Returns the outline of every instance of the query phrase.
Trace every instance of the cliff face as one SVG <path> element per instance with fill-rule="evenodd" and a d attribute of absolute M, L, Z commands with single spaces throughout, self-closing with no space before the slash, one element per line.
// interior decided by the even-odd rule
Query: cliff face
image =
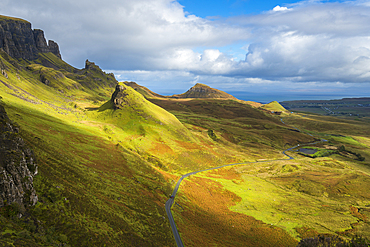
<path fill-rule="evenodd" d="M 128 104 L 126 96 L 129 94 L 126 92 L 126 88 L 124 85 L 118 84 L 117 84 L 116 88 L 113 94 L 112 95 L 111 100 L 114 105 L 114 109 L 118 109 L 122 108 L 122 105 L 124 105 Z"/>
<path fill-rule="evenodd" d="M 36 192 L 33 186 L 33 178 L 37 173 L 37 166 L 34 162 L 34 157 L 33 153 L 25 144 L 23 140 L 18 134 L 19 130 L 12 124 L 7 115 L 4 108 L 0 104 L 0 207 L 14 203 L 16 203 L 23 209 L 27 206 L 36 204 L 37 200 Z"/>
<path fill-rule="evenodd" d="M 58 44 L 53 41 L 49 40 L 48 45 L 45 39 L 43 31 L 38 29 L 32 30 L 31 25 L 29 22 L 19 19 L 2 16 L 0 16 L 0 48 L 4 50 L 7 54 L 14 58 L 22 58 L 28 60 L 32 60 L 36 59 L 38 53 L 43 53 L 52 52 L 61 59 L 61 56 Z"/>

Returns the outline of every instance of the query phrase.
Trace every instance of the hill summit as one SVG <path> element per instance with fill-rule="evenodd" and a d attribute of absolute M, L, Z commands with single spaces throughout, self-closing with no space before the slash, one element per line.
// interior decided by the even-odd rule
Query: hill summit
<path fill-rule="evenodd" d="M 192 87 L 186 92 L 182 94 L 174 95 L 173 94 L 172 98 L 215 98 L 232 99 L 236 99 L 235 97 L 225 92 L 210 87 L 204 84 L 198 83 Z"/>
<path fill-rule="evenodd" d="M 286 110 L 281 104 L 276 101 L 273 101 L 269 103 L 262 106 L 260 107 L 263 109 L 273 112 L 285 112 Z"/>

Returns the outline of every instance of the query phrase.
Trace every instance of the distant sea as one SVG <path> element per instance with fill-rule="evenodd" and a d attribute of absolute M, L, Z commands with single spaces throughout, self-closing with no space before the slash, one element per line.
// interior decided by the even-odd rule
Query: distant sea
<path fill-rule="evenodd" d="M 280 102 L 284 101 L 303 100 L 329 100 L 347 98 L 351 98 L 370 97 L 370 95 L 359 95 L 337 94 L 307 94 L 285 93 L 252 93 L 244 92 L 236 91 L 238 92 L 229 91 L 225 91 L 228 93 L 241 100 L 249 101 L 253 101 L 263 103 L 268 103 L 272 101 L 276 101 Z"/>
<path fill-rule="evenodd" d="M 258 102 L 264 104 L 269 103 L 273 101 L 283 102 L 283 101 L 306 100 L 330 100 L 346 98 L 351 98 L 370 97 L 370 92 L 368 95 L 366 89 L 364 94 L 349 93 L 345 94 L 341 94 L 335 93 L 337 94 L 319 93 L 315 94 L 286 92 L 282 93 L 281 92 L 271 93 L 272 92 L 266 93 L 245 92 L 241 91 L 233 91 L 221 90 L 228 93 L 241 100 Z M 153 92 L 168 96 L 175 94 L 179 94 L 183 92 L 170 92 L 159 89 Z"/>

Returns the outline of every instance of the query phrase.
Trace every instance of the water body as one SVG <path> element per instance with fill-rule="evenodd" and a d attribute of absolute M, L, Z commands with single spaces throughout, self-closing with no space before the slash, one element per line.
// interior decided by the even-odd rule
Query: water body
<path fill-rule="evenodd" d="M 365 94 L 345 93 L 339 94 L 321 93 L 311 94 L 313 93 L 308 94 L 308 93 L 278 92 L 273 93 L 269 92 L 262 92 L 264 93 L 257 92 L 253 92 L 235 91 L 221 90 L 228 93 L 241 100 L 258 102 L 264 104 L 269 103 L 273 101 L 283 102 L 283 101 L 306 100 L 329 100 L 347 98 L 351 98 L 368 97 L 370 96 Z M 170 96 L 174 94 L 179 94 L 185 92 L 180 90 L 175 92 L 170 92 L 163 90 L 156 91 L 156 93 L 163 95 Z"/>
<path fill-rule="evenodd" d="M 254 93 L 237 91 L 225 91 L 228 93 L 241 100 L 258 102 L 266 104 L 272 101 L 276 101 L 280 102 L 284 101 L 303 100 L 329 100 L 346 98 L 369 97 L 361 94 L 307 94 L 285 93 Z"/>
<path fill-rule="evenodd" d="M 283 93 L 285 94 L 279 93 L 258 93 L 238 92 L 234 92 L 228 91 L 228 93 L 239 99 L 248 101 L 252 101 L 259 102 L 264 104 L 269 103 L 272 101 L 276 101 L 280 102 L 284 101 L 301 100 L 329 100 L 347 98 L 353 98 L 366 97 L 366 95 L 344 94 L 295 94 Z"/>
<path fill-rule="evenodd" d="M 305 154 L 311 154 L 309 155 L 314 154 L 318 151 L 315 149 L 310 149 L 304 148 L 300 148 L 298 151 Z"/>

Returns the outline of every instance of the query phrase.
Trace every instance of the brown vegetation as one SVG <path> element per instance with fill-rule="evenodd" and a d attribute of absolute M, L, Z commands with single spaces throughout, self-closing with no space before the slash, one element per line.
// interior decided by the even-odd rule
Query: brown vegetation
<path fill-rule="evenodd" d="M 174 206 L 175 218 L 185 246 L 210 246 L 214 245 L 225 246 L 295 246 L 298 242 L 287 234 L 284 230 L 264 223 L 244 214 L 234 212 L 229 210 L 229 208 L 239 202 L 241 198 L 227 190 L 224 190 L 220 183 L 207 179 L 193 176 L 182 185 L 180 195 L 177 200 L 180 206 Z"/>

